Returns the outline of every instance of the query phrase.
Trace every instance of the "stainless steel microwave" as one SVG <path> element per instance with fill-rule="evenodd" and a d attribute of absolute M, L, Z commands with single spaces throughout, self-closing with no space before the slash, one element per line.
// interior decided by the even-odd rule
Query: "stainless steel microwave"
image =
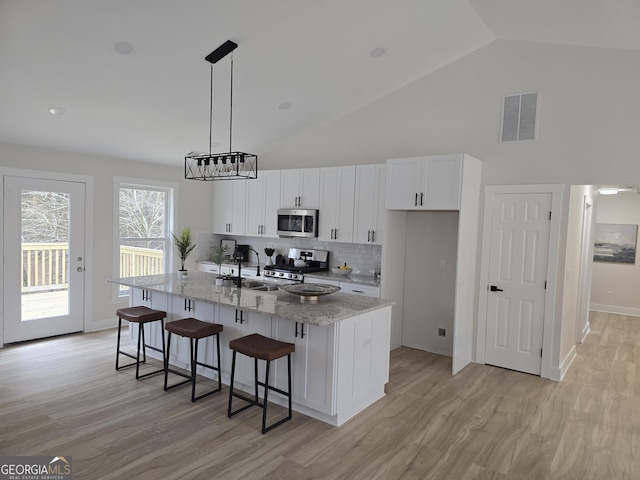
<path fill-rule="evenodd" d="M 277 212 L 277 232 L 280 237 L 318 237 L 318 210 L 310 209 L 279 209 Z"/>

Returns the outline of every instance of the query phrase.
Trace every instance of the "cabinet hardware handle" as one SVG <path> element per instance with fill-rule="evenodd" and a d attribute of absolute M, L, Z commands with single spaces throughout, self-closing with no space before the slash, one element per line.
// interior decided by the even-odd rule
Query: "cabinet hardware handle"
<path fill-rule="evenodd" d="M 337 239 L 338 237 L 338 230 L 336 227 L 334 235 L 334 239 Z"/>
<path fill-rule="evenodd" d="M 418 193 L 416 193 L 415 196 L 415 201 L 414 206 L 417 206 L 418 204 Z"/>
<path fill-rule="evenodd" d="M 423 199 L 424 201 L 424 192 L 421 192 L 420 197 L 420 205 L 423 206 L 424 204 Z"/>
<path fill-rule="evenodd" d="M 238 323 L 243 324 L 244 322 L 243 315 L 243 311 L 236 309 L 236 314 L 235 323 Z"/>
<path fill-rule="evenodd" d="M 296 321 L 295 324 L 295 329 L 294 338 L 297 338 L 298 336 L 298 323 L 300 323 Z"/>
<path fill-rule="evenodd" d="M 368 230 L 368 240 L 366 241 L 370 242 L 371 240 L 371 230 Z"/>
<path fill-rule="evenodd" d="M 352 289 L 352 292 L 357 293 L 365 293 L 361 290 Z"/>
<path fill-rule="evenodd" d="M 305 324 L 301 323 L 301 337 L 300 337 L 301 339 L 305 337 L 304 329 L 304 325 Z"/>
<path fill-rule="evenodd" d="M 371 241 L 374 242 L 375 242 L 375 230 L 370 231 L 372 232 Z"/>

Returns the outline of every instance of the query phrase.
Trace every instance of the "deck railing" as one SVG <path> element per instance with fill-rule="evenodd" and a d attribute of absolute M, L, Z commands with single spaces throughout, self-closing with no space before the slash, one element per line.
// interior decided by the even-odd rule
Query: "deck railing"
<path fill-rule="evenodd" d="M 22 243 L 22 254 L 23 290 L 68 289 L 68 243 Z M 128 246 L 120 246 L 120 276 L 124 277 L 159 274 L 163 272 L 164 252 L 160 250 Z"/>

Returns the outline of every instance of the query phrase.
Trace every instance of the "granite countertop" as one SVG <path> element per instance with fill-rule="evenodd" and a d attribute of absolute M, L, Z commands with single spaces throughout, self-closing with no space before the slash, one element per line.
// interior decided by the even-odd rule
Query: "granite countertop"
<path fill-rule="evenodd" d="M 256 291 L 246 288 L 215 286 L 215 274 L 203 272 L 189 272 L 187 279 L 180 279 L 177 274 L 158 275 L 112 279 L 107 281 L 113 283 L 160 292 L 189 299 L 222 305 L 248 311 L 318 326 L 325 326 L 364 313 L 392 305 L 396 301 L 338 293 L 321 296 L 316 304 L 301 303 L 299 297 L 281 290 L 267 291 Z"/>

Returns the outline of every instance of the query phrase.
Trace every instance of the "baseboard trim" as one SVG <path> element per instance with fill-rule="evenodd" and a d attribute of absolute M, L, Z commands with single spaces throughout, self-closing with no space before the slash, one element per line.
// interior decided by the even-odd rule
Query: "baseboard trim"
<path fill-rule="evenodd" d="M 590 322 L 587 322 L 582 332 L 581 333 L 580 343 L 583 343 L 586 339 L 590 332 Z"/>
<path fill-rule="evenodd" d="M 93 321 L 88 323 L 85 327 L 85 333 L 94 332 L 115 328 L 118 326 L 118 321 L 117 316 L 113 318 L 99 321 Z"/>
<path fill-rule="evenodd" d="M 566 373 L 571 365 L 575 359 L 577 355 L 576 346 L 574 345 L 563 361 L 559 368 L 552 367 L 550 373 L 550 379 L 556 381 L 562 381 Z"/>
<path fill-rule="evenodd" d="M 602 304 L 590 304 L 590 310 L 608 313 L 618 314 L 632 316 L 640 316 L 640 309 L 627 307 L 618 306 Z"/>

